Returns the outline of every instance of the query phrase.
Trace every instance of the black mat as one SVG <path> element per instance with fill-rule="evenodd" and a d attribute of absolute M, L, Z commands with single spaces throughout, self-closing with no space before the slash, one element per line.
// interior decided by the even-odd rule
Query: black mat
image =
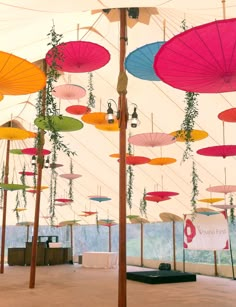
<path fill-rule="evenodd" d="M 159 270 L 155 271 L 147 271 L 127 272 L 126 275 L 127 279 L 130 280 L 137 281 L 145 283 L 153 284 L 174 283 L 185 282 L 196 281 L 196 274 L 183 272 L 175 271 L 170 271 Z"/>

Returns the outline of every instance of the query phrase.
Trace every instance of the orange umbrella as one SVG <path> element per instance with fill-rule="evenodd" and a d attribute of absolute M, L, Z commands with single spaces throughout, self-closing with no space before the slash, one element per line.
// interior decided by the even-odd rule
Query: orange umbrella
<path fill-rule="evenodd" d="M 149 163 L 148 161 L 148 164 L 153 165 L 159 165 L 161 166 L 171 164 L 176 162 L 177 160 L 173 158 L 167 157 L 159 157 L 157 158 L 151 159 Z"/>
<path fill-rule="evenodd" d="M 36 92 L 40 90 L 45 86 L 46 82 L 46 77 L 44 73 L 35 65 L 23 59 L 12 54 L 0 51 L 0 100 L 2 100 L 4 95 L 22 95 Z"/>

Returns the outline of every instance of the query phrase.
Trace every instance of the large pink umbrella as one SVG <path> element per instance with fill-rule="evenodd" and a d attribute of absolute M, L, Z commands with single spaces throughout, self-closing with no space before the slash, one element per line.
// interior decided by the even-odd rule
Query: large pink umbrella
<path fill-rule="evenodd" d="M 78 85 L 72 84 L 65 84 L 61 85 L 54 87 L 54 89 L 52 93 L 53 95 L 54 96 L 61 99 L 70 100 L 78 100 L 85 96 L 86 94 L 86 90 L 82 87 Z"/>
<path fill-rule="evenodd" d="M 164 44 L 157 53 L 154 60 L 154 70 L 161 80 L 173 87 L 189 92 L 206 93 L 214 93 L 231 92 L 236 90 L 236 38 L 235 34 L 236 30 L 236 18 L 231 19 L 217 20 L 213 22 L 194 27 L 175 36 Z"/>
<path fill-rule="evenodd" d="M 65 43 L 63 43 L 57 46 L 57 52 L 63 56 L 57 58 L 56 63 L 57 66 L 60 71 L 76 73 L 90 72 L 98 69 L 104 66 L 108 63 L 110 59 L 110 55 L 108 51 L 103 47 L 97 44 L 91 42 L 83 41 L 72 41 Z M 52 48 L 47 52 L 46 57 L 46 62 L 50 67 L 54 58 L 53 55 L 54 49 Z"/>
<path fill-rule="evenodd" d="M 128 142 L 134 145 L 141 146 L 152 147 L 159 146 L 163 146 L 175 143 L 176 141 L 174 137 L 172 135 L 164 133 L 152 132 L 150 133 L 145 133 L 137 134 L 128 138 Z"/>
<path fill-rule="evenodd" d="M 215 146 L 199 149 L 197 152 L 198 154 L 206 156 L 222 157 L 225 158 L 229 156 L 235 156 L 236 154 L 236 145 L 217 145 L 219 146 Z"/>

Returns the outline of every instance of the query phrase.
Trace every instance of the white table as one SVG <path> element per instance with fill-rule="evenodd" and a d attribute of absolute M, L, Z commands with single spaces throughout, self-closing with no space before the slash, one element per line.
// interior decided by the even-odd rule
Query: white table
<path fill-rule="evenodd" d="M 82 256 L 82 266 L 88 268 L 116 268 L 118 263 L 118 254 L 115 252 L 84 252 Z"/>

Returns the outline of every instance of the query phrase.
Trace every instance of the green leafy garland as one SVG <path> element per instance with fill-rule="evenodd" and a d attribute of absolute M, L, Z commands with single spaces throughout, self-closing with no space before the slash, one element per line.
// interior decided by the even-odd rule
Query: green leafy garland
<path fill-rule="evenodd" d="M 146 188 L 144 188 L 142 200 L 141 198 L 140 203 L 139 209 L 142 216 L 143 214 L 147 219 L 147 202 L 145 198 L 146 196 Z"/>
<path fill-rule="evenodd" d="M 90 72 L 88 74 L 89 78 L 88 76 L 88 92 L 89 90 L 88 102 L 87 104 L 89 108 L 95 108 L 95 97 L 93 93 L 94 88 L 93 85 L 93 74 L 94 73 Z"/>
<path fill-rule="evenodd" d="M 230 208 L 230 221 L 233 225 L 235 221 L 234 211 L 234 208 Z M 233 196 L 234 195 L 230 194 L 230 205 L 233 206 L 234 202 Z"/>
<path fill-rule="evenodd" d="M 26 185 L 25 175 L 26 169 L 25 164 L 24 164 L 22 173 L 20 177 L 20 178 L 22 185 L 26 186 L 24 185 Z M 22 195 L 24 203 L 24 208 L 28 207 L 27 206 L 27 203 L 26 190 L 24 189 L 22 189 Z"/>
<path fill-rule="evenodd" d="M 131 212 L 132 206 L 133 189 L 134 174 L 132 165 L 128 165 L 127 170 L 128 177 L 127 192 L 127 202 L 130 210 Z M 131 155 L 132 155 L 132 148 L 130 142 L 128 145 L 128 154 Z"/>
<path fill-rule="evenodd" d="M 19 193 L 17 191 L 16 198 L 16 205 L 14 210 L 16 214 L 16 217 L 18 223 L 20 218 L 19 211 L 17 210 L 20 206 Z"/>
<path fill-rule="evenodd" d="M 57 173 L 53 167 L 50 179 L 50 188 L 49 201 L 49 205 L 50 223 L 52 227 L 55 223 L 55 217 L 56 219 L 55 210 L 55 201 L 57 190 Z"/>
<path fill-rule="evenodd" d="M 196 210 L 197 196 L 198 198 L 199 192 L 198 185 L 199 177 L 197 173 L 197 171 L 195 161 L 193 161 L 192 168 L 192 181 L 191 179 L 192 185 L 192 194 L 191 201 L 193 218 L 195 216 Z"/>
<path fill-rule="evenodd" d="M 73 200 L 73 180 L 71 179 L 69 179 L 69 192 L 68 194 L 69 198 Z M 71 158 L 70 163 L 70 173 L 73 174 L 73 163 Z"/>

